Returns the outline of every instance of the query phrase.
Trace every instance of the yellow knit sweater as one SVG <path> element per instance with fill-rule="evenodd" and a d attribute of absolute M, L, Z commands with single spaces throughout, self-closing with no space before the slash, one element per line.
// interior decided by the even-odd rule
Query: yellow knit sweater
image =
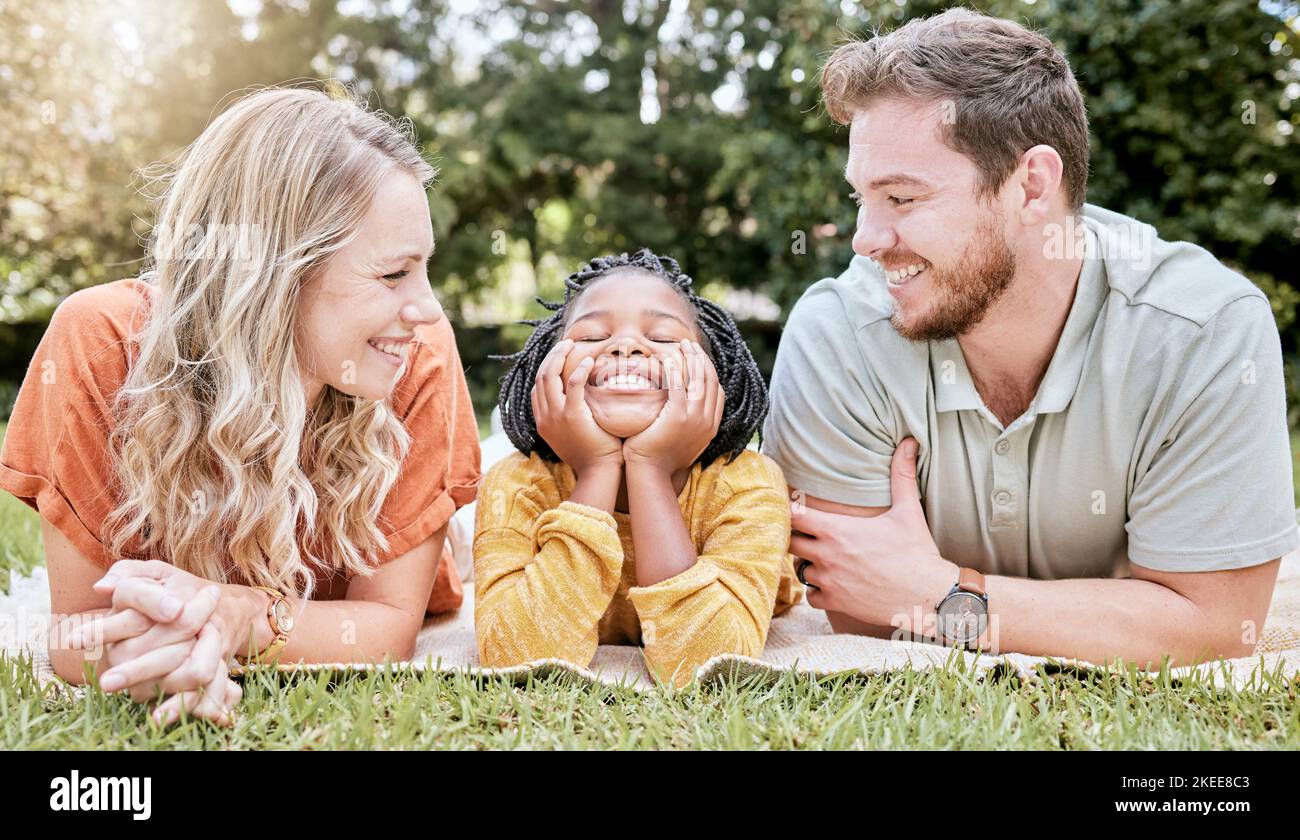
<path fill-rule="evenodd" d="M 481 664 L 497 668 L 551 657 L 589 666 L 599 644 L 641 644 L 654 677 L 679 687 L 691 681 L 697 667 L 722 652 L 756 656 L 763 648 L 772 616 L 783 612 L 803 597 L 789 553 L 790 517 L 787 487 L 780 468 L 766 456 L 748 449 L 729 465 L 724 456 L 706 468 L 696 463 L 678 501 L 698 558 L 694 567 L 651 586 L 637 587 L 629 514 L 609 512 L 567 500 L 576 485 L 573 471 L 566 465 L 515 452 L 490 468 L 480 487 L 473 549 L 476 635 Z"/>

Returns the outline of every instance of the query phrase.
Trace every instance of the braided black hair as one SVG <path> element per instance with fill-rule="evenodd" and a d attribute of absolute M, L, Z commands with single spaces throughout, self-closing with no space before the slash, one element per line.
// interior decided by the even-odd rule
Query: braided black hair
<path fill-rule="evenodd" d="M 726 397 L 719 429 L 698 460 L 707 465 L 726 453 L 728 464 L 741 454 L 755 433 L 759 432 L 769 406 L 766 384 L 733 318 L 722 307 L 693 293 L 691 277 L 683 273 L 675 260 L 643 248 L 633 253 L 595 258 L 565 280 L 565 301 L 552 303 L 537 297 L 536 301 L 553 313 L 547 318 L 519 321 L 535 328 L 521 352 L 491 359 L 514 362 L 501 381 L 499 404 L 502 427 L 513 445 L 526 455 L 535 452 L 546 461 L 557 462 L 559 458 L 537 432 L 530 397 L 540 365 L 566 328 L 570 305 L 594 280 L 622 269 L 638 269 L 656 275 L 676 290 L 693 309 L 703 348 L 713 362 Z"/>

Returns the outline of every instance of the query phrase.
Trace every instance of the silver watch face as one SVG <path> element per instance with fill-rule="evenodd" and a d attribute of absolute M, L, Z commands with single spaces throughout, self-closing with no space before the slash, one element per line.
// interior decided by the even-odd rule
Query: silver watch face
<path fill-rule="evenodd" d="M 294 623 L 292 611 L 289 604 L 283 600 L 279 600 L 275 606 L 275 612 L 276 622 L 282 632 L 287 633 L 291 631 Z"/>
<path fill-rule="evenodd" d="M 965 644 L 976 641 L 984 632 L 987 626 L 987 610 L 983 601 L 976 595 L 966 592 L 957 592 L 947 597 L 940 605 L 938 612 L 940 633 L 946 640 L 955 644 Z"/>

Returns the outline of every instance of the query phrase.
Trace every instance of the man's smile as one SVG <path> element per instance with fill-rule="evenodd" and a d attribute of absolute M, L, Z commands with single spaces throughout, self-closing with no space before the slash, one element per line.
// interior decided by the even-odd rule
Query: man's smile
<path fill-rule="evenodd" d="M 921 260 L 910 264 L 901 266 L 894 269 L 885 269 L 883 265 L 881 267 L 888 282 L 893 286 L 901 286 L 906 284 L 913 278 L 928 269 L 930 265 L 929 261 Z"/>

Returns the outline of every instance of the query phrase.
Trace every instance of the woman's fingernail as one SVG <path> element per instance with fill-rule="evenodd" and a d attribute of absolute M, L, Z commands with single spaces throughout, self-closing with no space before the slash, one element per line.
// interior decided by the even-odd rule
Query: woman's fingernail
<path fill-rule="evenodd" d="M 106 575 L 94 583 L 93 586 L 97 587 L 104 586 L 110 586 L 116 583 L 116 577 L 112 575 Z"/>
<path fill-rule="evenodd" d="M 100 680 L 100 687 L 103 692 L 108 693 L 114 692 L 124 686 L 124 678 L 119 674 L 110 672 L 102 676 Z"/>

